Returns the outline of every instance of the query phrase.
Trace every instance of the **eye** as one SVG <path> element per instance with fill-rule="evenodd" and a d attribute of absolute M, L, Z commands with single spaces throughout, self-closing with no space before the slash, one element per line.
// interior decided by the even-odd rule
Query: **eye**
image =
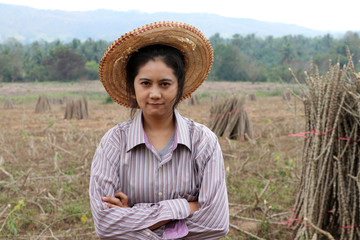
<path fill-rule="evenodd" d="M 150 82 L 148 81 L 141 81 L 140 84 L 146 86 L 150 85 Z"/>
<path fill-rule="evenodd" d="M 168 82 L 163 82 L 162 81 L 161 86 L 166 87 L 170 85 L 170 83 Z"/>

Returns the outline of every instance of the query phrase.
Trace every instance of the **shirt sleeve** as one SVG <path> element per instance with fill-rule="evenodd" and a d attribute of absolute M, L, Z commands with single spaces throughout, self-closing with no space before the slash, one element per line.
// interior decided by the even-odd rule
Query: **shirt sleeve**
<path fill-rule="evenodd" d="M 198 200 L 200 208 L 189 217 L 185 219 L 187 224 L 189 233 L 185 239 L 217 239 L 226 235 L 229 230 L 229 213 L 224 164 L 222 153 L 219 143 L 216 137 L 216 142 L 214 143 L 212 148 L 208 148 L 204 151 L 208 153 L 201 153 L 208 159 L 199 160 L 200 172 L 203 172 L 201 187 L 200 187 Z"/>
<path fill-rule="evenodd" d="M 95 153 L 92 164 L 89 190 L 90 202 L 96 232 L 101 239 L 162 239 L 148 228 L 158 222 L 166 220 L 183 219 L 190 215 L 190 207 L 185 199 L 173 199 L 150 204 L 136 204 L 130 208 L 110 208 L 105 205 L 102 200 L 102 196 L 114 196 L 115 191 L 119 191 L 120 181 L 118 167 L 122 165 L 114 163 L 111 159 L 118 159 L 118 149 L 112 146 L 100 144 Z"/>

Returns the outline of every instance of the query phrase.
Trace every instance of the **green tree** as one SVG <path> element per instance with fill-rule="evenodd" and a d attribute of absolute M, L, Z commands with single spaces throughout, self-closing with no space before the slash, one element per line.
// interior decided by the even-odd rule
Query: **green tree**
<path fill-rule="evenodd" d="M 93 61 L 86 62 L 85 67 L 85 74 L 87 78 L 87 79 L 94 80 L 99 78 L 98 75 L 98 69 L 99 65 L 93 60 Z"/>
<path fill-rule="evenodd" d="M 43 62 L 46 56 L 46 47 L 47 43 L 42 41 L 43 42 L 36 41 L 32 43 L 28 46 L 28 47 L 24 57 L 24 68 L 26 72 L 26 74 L 25 78 L 31 81 L 43 81 L 47 80 L 47 75 L 48 77 L 47 71 L 44 65 L 43 66 Z"/>
<path fill-rule="evenodd" d="M 211 44 L 213 47 L 213 48 L 217 46 L 215 45 L 222 44 L 226 41 L 219 35 L 221 34 L 217 33 L 215 34 L 209 38 L 209 40 Z"/>
<path fill-rule="evenodd" d="M 11 52 L 15 53 L 20 56 L 23 56 L 25 52 L 23 45 L 15 38 L 11 37 L 6 39 L 4 45 L 7 46 L 8 50 Z"/>
<path fill-rule="evenodd" d="M 93 60 L 98 63 L 99 63 L 104 53 L 109 45 L 109 43 L 105 41 L 102 40 L 98 41 L 94 41 L 93 39 L 89 38 L 79 47 L 78 53 L 85 56 L 87 61 L 93 61 Z"/>
<path fill-rule="evenodd" d="M 265 66 L 253 60 L 251 57 L 247 56 L 246 56 L 244 61 L 245 67 L 243 68 L 250 81 L 253 83 L 258 82 L 266 82 L 267 80 L 266 72 L 267 70 Z"/>
<path fill-rule="evenodd" d="M 24 74 L 22 62 L 22 57 L 18 54 L 13 52 L 9 52 L 9 53 L 0 55 L 0 81 L 3 82 L 12 82 L 19 81 L 23 80 Z"/>
<path fill-rule="evenodd" d="M 289 37 L 284 37 L 284 42 L 280 50 L 281 52 L 281 63 L 284 65 L 289 65 L 291 61 L 295 58 L 295 54 L 294 49 L 291 44 L 291 43 L 288 38 Z"/>
<path fill-rule="evenodd" d="M 25 51 L 23 45 L 18 41 L 14 38 L 8 38 L 1 47 L 0 56 L 0 81 L 8 82 L 21 81 L 23 80 L 24 76 L 23 62 L 23 58 Z"/>
<path fill-rule="evenodd" d="M 221 80 L 232 81 L 248 81 L 249 79 L 244 69 L 244 64 L 243 57 L 238 47 L 231 44 L 224 45 L 219 43 L 215 48 L 215 55 L 216 56 L 214 63 L 214 73 L 217 79 Z"/>
<path fill-rule="evenodd" d="M 49 80 L 58 81 L 63 81 L 76 80 L 84 70 L 85 64 L 86 61 L 84 57 L 70 49 L 69 47 L 63 46 L 58 46 L 51 50 L 48 58 L 44 62 L 44 64 L 47 68 L 49 73 Z"/>
<path fill-rule="evenodd" d="M 344 45 L 349 47 L 350 50 L 353 55 L 353 59 L 354 63 L 357 63 L 359 61 L 360 57 L 360 40 L 359 33 L 348 31 L 344 36 L 343 41 L 344 39 Z M 346 49 L 342 50 L 345 51 L 345 50 Z"/>
<path fill-rule="evenodd" d="M 77 50 L 81 45 L 81 41 L 79 39 L 75 38 L 74 38 L 71 43 L 70 45 L 73 50 Z"/>
<path fill-rule="evenodd" d="M 221 37 L 218 32 L 209 38 L 214 50 L 214 65 L 207 79 L 214 80 L 239 81 L 250 81 L 254 82 L 265 81 L 291 81 L 292 77 L 288 70 L 290 66 L 300 81 L 305 71 L 309 69 L 309 61 L 313 58 L 313 63 L 318 66 L 320 73 L 328 72 L 329 60 L 346 64 L 347 60 L 345 46 L 349 46 L 356 68 L 359 69 L 360 49 L 360 33 L 348 31 L 342 38 L 335 38 L 329 34 L 313 38 L 305 37 L 301 35 L 291 35 L 280 37 L 267 36 L 259 37 L 254 34 L 243 35 L 235 34 L 229 39 Z M 98 79 L 97 71 L 99 62 L 110 43 L 102 40 L 96 41 L 90 38 L 83 42 L 76 38 L 65 44 L 58 40 L 52 42 L 38 41 L 25 45 L 13 38 L 7 38 L 0 46 L 0 81 L 38 81 L 57 80 L 64 81 L 75 80 L 81 77 L 89 79 Z"/>

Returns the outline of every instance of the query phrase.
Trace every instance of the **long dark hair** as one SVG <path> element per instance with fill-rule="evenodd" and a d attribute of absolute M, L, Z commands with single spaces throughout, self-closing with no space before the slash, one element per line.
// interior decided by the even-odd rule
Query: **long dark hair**
<path fill-rule="evenodd" d="M 169 67 L 173 69 L 174 74 L 177 78 L 178 82 L 178 90 L 176 98 L 174 103 L 173 108 L 176 108 L 182 96 L 183 92 L 185 77 L 185 61 L 184 56 L 181 51 L 173 47 L 165 45 L 151 45 L 140 49 L 132 54 L 129 58 L 126 69 L 126 88 L 129 101 L 129 105 L 133 108 L 131 115 L 133 116 L 137 108 L 139 107 L 135 96 L 134 81 L 136 76 L 138 75 L 139 69 L 151 60 L 155 60 L 159 58 Z"/>

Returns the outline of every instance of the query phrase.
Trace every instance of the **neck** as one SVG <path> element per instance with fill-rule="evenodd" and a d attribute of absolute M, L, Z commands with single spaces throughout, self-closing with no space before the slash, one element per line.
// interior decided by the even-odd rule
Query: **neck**
<path fill-rule="evenodd" d="M 149 116 L 148 116 L 143 113 L 143 124 L 144 130 L 147 134 L 151 132 L 156 132 L 169 131 L 173 132 L 175 127 L 174 116 L 174 112 L 172 111 L 167 115 L 160 118 Z"/>
<path fill-rule="evenodd" d="M 149 141 L 153 147 L 159 151 L 161 151 L 166 146 L 173 135 L 175 130 L 175 123 L 174 118 L 175 120 L 174 114 L 172 111 L 170 114 L 161 118 L 156 118 L 150 117 L 145 114 L 143 114 L 143 124 L 144 130 Z"/>

